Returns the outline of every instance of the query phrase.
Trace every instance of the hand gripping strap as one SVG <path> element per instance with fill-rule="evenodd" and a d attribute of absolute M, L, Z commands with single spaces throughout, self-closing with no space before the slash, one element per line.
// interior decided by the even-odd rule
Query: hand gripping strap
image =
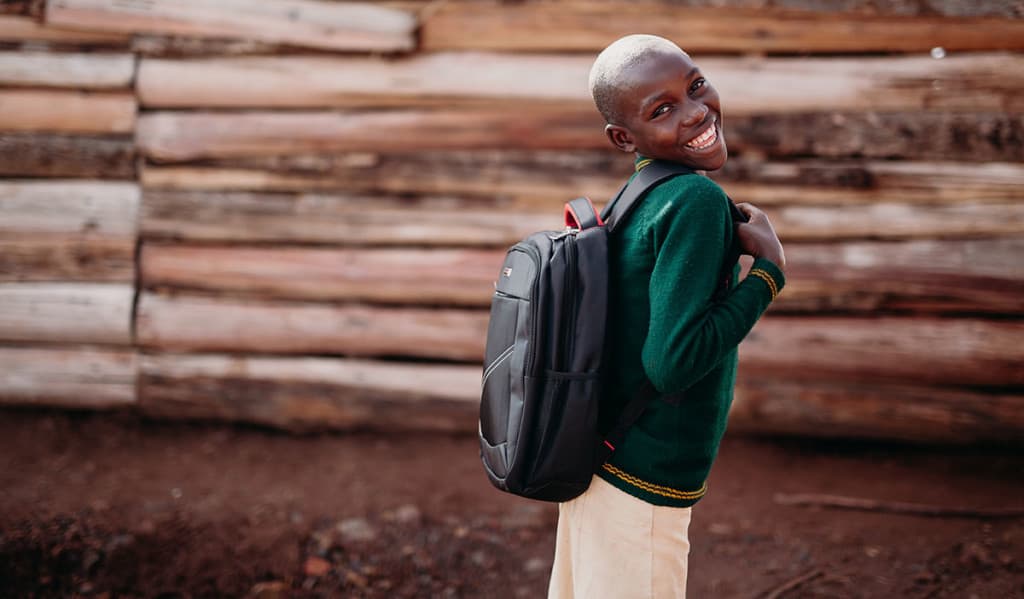
<path fill-rule="evenodd" d="M 583 230 L 597 226 L 601 226 L 605 223 L 597 212 L 589 198 L 581 197 L 573 200 L 565 204 L 565 208 L 564 217 L 566 226 L 574 229 Z"/>

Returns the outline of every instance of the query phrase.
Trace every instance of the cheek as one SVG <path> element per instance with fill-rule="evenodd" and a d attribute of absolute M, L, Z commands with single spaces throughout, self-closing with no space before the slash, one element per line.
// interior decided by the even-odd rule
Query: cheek
<path fill-rule="evenodd" d="M 720 99 L 718 92 L 712 86 L 705 95 L 705 104 L 720 114 L 722 113 Z"/>
<path fill-rule="evenodd" d="M 678 135 L 678 128 L 677 123 L 673 120 L 666 120 L 667 121 L 653 131 L 651 137 L 652 142 L 662 145 L 673 145 L 677 141 Z"/>

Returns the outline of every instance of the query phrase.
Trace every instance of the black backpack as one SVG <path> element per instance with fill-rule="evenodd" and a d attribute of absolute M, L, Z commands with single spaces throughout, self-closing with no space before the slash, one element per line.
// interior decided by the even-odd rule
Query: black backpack
<path fill-rule="evenodd" d="M 509 248 L 494 289 L 486 344 L 479 426 L 481 457 L 489 480 L 496 488 L 528 498 L 559 502 L 571 499 L 586 491 L 594 473 L 658 393 L 648 380 L 627 404 L 610 431 L 599 431 L 598 418 L 602 403 L 606 357 L 605 342 L 609 292 L 608 251 L 609 237 L 648 191 L 664 180 L 693 171 L 678 164 L 656 161 L 643 168 L 617 195 L 599 216 L 588 198 L 578 198 L 565 205 L 566 230 L 537 232 Z M 729 277 L 736 261 L 726 264 Z"/>

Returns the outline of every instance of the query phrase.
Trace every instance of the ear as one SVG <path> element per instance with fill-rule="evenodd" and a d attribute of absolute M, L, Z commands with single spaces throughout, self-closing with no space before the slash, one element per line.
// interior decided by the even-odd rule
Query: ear
<path fill-rule="evenodd" d="M 605 128 L 605 133 L 613 145 L 620 150 L 629 153 L 636 151 L 636 145 L 630 131 L 623 126 L 611 124 L 607 124 Z"/>

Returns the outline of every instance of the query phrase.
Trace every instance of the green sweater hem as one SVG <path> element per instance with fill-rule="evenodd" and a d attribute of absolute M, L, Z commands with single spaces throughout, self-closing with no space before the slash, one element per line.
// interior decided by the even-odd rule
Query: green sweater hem
<path fill-rule="evenodd" d="M 684 490 L 655 484 L 632 475 L 606 462 L 596 474 L 605 481 L 626 493 L 654 505 L 669 507 L 689 507 L 693 505 L 703 497 L 708 489 L 705 481 L 697 490 Z"/>

